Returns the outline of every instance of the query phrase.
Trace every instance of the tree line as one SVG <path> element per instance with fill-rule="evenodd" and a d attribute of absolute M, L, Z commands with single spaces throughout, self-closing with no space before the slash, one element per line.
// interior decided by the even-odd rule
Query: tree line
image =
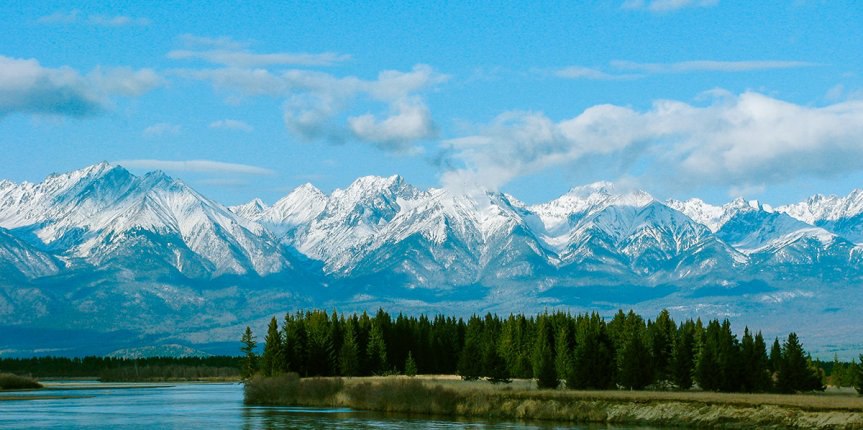
<path fill-rule="evenodd" d="M 484 378 L 494 383 L 509 382 L 511 378 L 535 378 L 540 388 L 602 389 L 688 389 L 696 385 L 705 390 L 733 392 L 798 392 L 824 389 L 825 373 L 804 349 L 797 335 L 791 332 L 781 343 L 777 337 L 769 347 L 761 333 L 745 328 L 740 338 L 733 332 L 729 321 L 690 319 L 676 323 L 665 309 L 653 320 L 646 320 L 634 312 L 619 312 L 607 321 L 597 314 L 544 313 L 536 316 L 514 315 L 504 318 L 491 314 L 464 319 L 442 316 L 392 316 L 381 309 L 375 315 L 329 313 L 320 309 L 286 314 L 281 322 L 273 317 L 268 326 L 260 357 L 256 353 L 257 339 L 248 326 L 242 337 L 245 358 L 242 371 L 244 378 L 257 373 L 267 376 L 290 372 L 306 376 L 361 376 L 397 373 L 456 374 L 467 380 Z M 859 385 L 863 377 L 855 377 L 855 384 Z"/>
<path fill-rule="evenodd" d="M 16 358 L 0 358 L 0 371 L 23 375 L 29 375 L 40 378 L 49 377 L 88 377 L 101 376 L 112 377 L 121 373 L 122 369 L 131 369 L 139 374 L 146 368 L 151 373 L 156 369 L 165 369 L 176 374 L 176 368 L 193 369 L 207 369 L 211 373 L 204 376 L 237 376 L 243 363 L 242 357 L 226 356 L 186 357 L 152 357 L 132 359 L 128 358 L 90 356 L 82 357 L 61 357 L 48 356 L 44 357 Z"/>

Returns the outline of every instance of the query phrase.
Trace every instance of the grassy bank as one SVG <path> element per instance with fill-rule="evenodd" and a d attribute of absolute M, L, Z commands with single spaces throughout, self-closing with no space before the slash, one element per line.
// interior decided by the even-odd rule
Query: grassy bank
<path fill-rule="evenodd" d="M 9 373 L 0 373 L 0 390 L 9 390 L 32 389 L 42 388 L 41 384 L 31 377 L 17 375 Z"/>
<path fill-rule="evenodd" d="M 466 382 L 449 378 L 370 377 L 366 378 L 298 378 L 295 374 L 270 378 L 254 378 L 246 383 L 245 399 L 248 404 L 345 407 L 379 412 L 513 420 L 540 420 L 566 422 L 702 427 L 707 428 L 750 428 L 755 427 L 837 429 L 863 429 L 863 399 L 853 395 L 799 395 L 737 394 L 701 392 L 604 391 L 538 390 L 527 380 L 508 386 L 493 386 L 486 383 Z"/>

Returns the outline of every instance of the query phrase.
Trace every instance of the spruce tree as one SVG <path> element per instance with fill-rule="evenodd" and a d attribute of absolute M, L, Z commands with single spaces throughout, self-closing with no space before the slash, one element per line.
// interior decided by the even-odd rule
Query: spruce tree
<path fill-rule="evenodd" d="M 631 310 L 626 317 L 623 335 L 623 346 L 618 352 L 617 360 L 618 368 L 618 384 L 626 388 L 640 390 L 653 383 L 653 362 L 650 350 L 646 338 L 646 329 L 643 319 Z"/>
<path fill-rule="evenodd" d="M 265 342 L 263 354 L 261 358 L 261 370 L 265 376 L 271 376 L 281 373 L 283 366 L 283 356 L 281 335 L 276 318 L 272 317 L 268 327 L 267 333 L 265 337 Z"/>
<path fill-rule="evenodd" d="M 596 349 L 595 345 L 596 343 L 590 321 L 587 317 L 579 315 L 576 320 L 575 327 L 575 346 L 572 353 L 570 367 L 565 375 L 565 384 L 568 389 L 575 389 L 596 388 L 589 386 L 592 372 L 592 354 Z"/>
<path fill-rule="evenodd" d="M 854 386 L 856 390 L 859 394 L 863 395 L 863 353 L 859 357 L 859 364 L 856 365 L 855 373 L 856 378 L 855 379 Z"/>
<path fill-rule="evenodd" d="M 772 390 L 772 379 L 769 370 L 769 360 L 767 354 L 765 341 L 760 331 L 755 335 L 754 344 L 754 352 L 755 356 L 752 363 L 754 375 L 752 381 L 752 389 L 756 392 L 763 392 Z"/>
<path fill-rule="evenodd" d="M 780 392 L 789 393 L 800 391 L 808 391 L 815 390 L 820 388 L 820 378 L 810 366 L 796 333 L 792 332 L 784 343 L 782 350 L 782 359 L 780 363 L 777 384 L 777 388 Z"/>
<path fill-rule="evenodd" d="M 485 372 L 484 372 L 489 382 L 493 384 L 504 383 L 510 383 L 511 381 L 507 365 L 503 357 L 499 353 L 494 344 L 493 343 L 486 346 L 483 359 Z"/>
<path fill-rule="evenodd" d="M 692 375 L 694 370 L 695 358 L 695 324 L 690 320 L 681 324 L 678 330 L 673 349 L 672 360 L 672 380 L 678 389 L 687 390 L 692 387 Z"/>
<path fill-rule="evenodd" d="M 533 364 L 534 376 L 537 380 L 537 386 L 541 389 L 555 389 L 559 384 L 559 380 L 555 369 L 553 345 L 553 333 L 550 319 L 547 315 L 543 315 L 538 318 L 537 334 L 534 346 L 533 357 Z"/>
<path fill-rule="evenodd" d="M 468 323 L 464 339 L 464 345 L 459 356 L 457 368 L 458 373 L 463 380 L 476 380 L 483 376 L 483 343 L 482 322 L 478 317 L 472 316 Z"/>
<path fill-rule="evenodd" d="M 343 339 L 339 355 L 339 372 L 341 376 L 355 376 L 359 375 L 360 367 L 360 363 L 359 348 L 355 331 L 355 325 L 352 319 L 348 319 L 345 325 Z"/>
<path fill-rule="evenodd" d="M 414 377 L 417 373 L 417 368 L 416 363 L 413 358 L 411 350 L 409 351 L 405 362 L 404 369 L 404 374 L 409 377 Z"/>
<path fill-rule="evenodd" d="M 704 332 L 699 353 L 696 362 L 694 376 L 700 388 L 709 391 L 716 391 L 720 389 L 721 383 L 721 376 L 719 370 L 719 335 L 720 327 L 717 319 L 709 322 Z"/>
<path fill-rule="evenodd" d="M 777 373 L 779 371 L 782 360 L 782 351 L 780 343 L 778 338 L 775 338 L 773 343 L 771 347 L 769 358 L 769 369 L 772 378 L 775 378 Z"/>
<path fill-rule="evenodd" d="M 572 359 L 571 355 L 572 351 L 572 342 L 568 325 L 565 320 L 558 329 L 555 339 L 555 366 L 556 372 L 559 378 L 567 379 L 571 379 L 570 374 L 572 371 Z"/>
<path fill-rule="evenodd" d="M 660 313 L 655 322 L 648 324 L 648 332 L 655 373 L 655 379 L 661 381 L 672 380 L 673 368 L 672 370 L 674 341 L 676 336 L 676 329 L 675 324 L 667 310 L 663 309 Z"/>
<path fill-rule="evenodd" d="M 247 326 L 241 340 L 243 345 L 241 349 L 245 357 L 241 371 L 241 375 L 244 380 L 254 375 L 257 370 L 257 357 L 255 351 L 257 344 L 254 336 L 249 326 Z"/>
<path fill-rule="evenodd" d="M 366 353 L 370 371 L 374 374 L 381 374 L 389 370 L 387 360 L 387 350 L 383 332 L 381 325 L 376 320 L 372 325 Z"/>

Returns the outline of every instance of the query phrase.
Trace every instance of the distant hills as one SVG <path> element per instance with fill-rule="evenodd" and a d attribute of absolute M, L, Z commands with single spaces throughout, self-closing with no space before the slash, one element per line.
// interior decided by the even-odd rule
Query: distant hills
<path fill-rule="evenodd" d="M 510 195 L 488 191 L 457 193 L 444 189 L 419 190 L 399 177 L 362 177 L 328 195 L 307 183 L 270 206 L 257 199 L 241 206 L 225 207 L 159 171 L 137 177 L 121 166 L 100 163 L 77 171 L 52 175 L 39 184 L 0 181 L 0 325 L 44 330 L 131 331 L 141 334 L 126 344 L 114 340 L 117 349 L 153 345 L 201 345 L 238 339 L 240 327 L 292 309 L 320 306 L 348 311 L 383 306 L 392 311 L 468 314 L 475 312 L 539 311 L 552 308 L 610 311 L 633 306 L 646 313 L 666 307 L 683 316 L 725 316 L 779 333 L 797 330 L 815 351 L 850 352 L 863 341 L 854 322 L 863 280 L 863 191 L 857 190 L 844 197 L 816 195 L 800 203 L 775 208 L 761 202 L 738 199 L 716 207 L 699 200 L 659 201 L 644 191 L 619 189 L 605 182 L 576 187 L 551 202 L 528 206 Z M 29 342 L 0 338 L 0 353 L 33 354 Z"/>

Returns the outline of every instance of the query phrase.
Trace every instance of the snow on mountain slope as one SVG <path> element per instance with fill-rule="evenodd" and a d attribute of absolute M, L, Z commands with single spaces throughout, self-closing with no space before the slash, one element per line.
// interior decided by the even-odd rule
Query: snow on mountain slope
<path fill-rule="evenodd" d="M 228 208 L 229 210 L 242 218 L 250 220 L 256 220 L 269 208 L 260 198 L 256 198 L 242 205 L 230 206 Z"/>
<path fill-rule="evenodd" d="M 476 282 L 483 277 L 498 279 L 528 276 L 546 264 L 547 257 L 543 249 L 526 225 L 519 210 L 502 194 L 480 191 L 469 194 L 455 194 L 444 189 L 433 189 L 401 211 L 386 225 L 366 248 L 366 252 L 358 254 L 352 264 L 362 271 L 374 272 L 389 267 L 418 276 L 427 283 L 430 279 L 439 281 L 443 274 L 449 279 L 444 284 Z"/>
<path fill-rule="evenodd" d="M 674 200 L 672 199 L 665 202 L 666 205 L 684 214 L 693 220 L 708 227 L 714 233 L 718 231 L 724 221 L 722 219 L 725 212 L 724 208 L 720 206 L 716 206 L 709 204 L 698 198 L 692 198 L 686 201 Z"/>
<path fill-rule="evenodd" d="M 618 192 L 613 184 L 603 182 L 573 189 L 565 195 L 551 202 L 530 207 L 542 222 L 534 227 L 544 230 L 540 236 L 550 249 L 560 254 L 560 265 L 587 272 L 593 271 L 625 274 L 631 271 L 644 275 L 675 270 L 681 259 L 699 260 L 702 255 L 711 261 L 697 261 L 697 268 L 686 273 L 700 273 L 709 268 L 724 263 L 734 266 L 746 259 L 717 240 L 707 228 L 678 211 L 659 202 L 643 191 Z"/>
<path fill-rule="evenodd" d="M 259 274 L 275 273 L 291 267 L 280 251 L 278 244 L 262 226 L 239 217 L 222 206 L 205 198 L 181 182 L 159 172 L 152 172 L 142 177 L 136 177 L 121 167 L 102 163 L 67 174 L 50 176 L 43 183 L 3 187 L 0 197 L 0 226 L 31 234 L 44 246 L 70 257 L 78 257 L 97 265 L 122 255 L 131 260 L 146 242 L 147 252 L 184 273 L 194 273 L 199 276 L 206 271 L 215 276 L 228 273 L 243 274 L 253 272 Z"/>
<path fill-rule="evenodd" d="M 386 178 L 370 176 L 357 179 L 347 188 L 334 190 L 328 198 L 322 200 L 312 189 L 299 190 L 303 202 L 311 200 L 313 204 L 308 207 L 290 207 L 297 216 L 296 220 L 310 217 L 317 213 L 310 222 L 283 238 L 284 242 L 292 245 L 307 256 L 325 262 L 325 270 L 333 272 L 346 270 L 359 252 L 372 240 L 380 229 L 396 216 L 399 211 L 410 206 L 424 194 L 408 184 L 399 175 Z M 321 202 L 324 208 L 319 210 Z"/>
<path fill-rule="evenodd" d="M 717 234 L 721 239 L 743 253 L 754 256 L 755 260 L 761 263 L 780 264 L 796 263 L 801 264 L 815 264 L 831 255 L 831 259 L 844 259 L 845 263 L 849 263 L 850 251 L 854 244 L 822 228 L 815 227 L 781 212 L 775 211 L 768 206 L 739 198 L 724 206 L 724 222 Z"/>
<path fill-rule="evenodd" d="M 328 200 L 327 196 L 314 186 L 307 183 L 297 188 L 283 198 L 278 201 L 271 207 L 265 210 L 258 216 L 252 219 L 261 223 L 280 238 L 293 233 L 298 227 L 306 225 L 316 218 L 325 208 Z"/>
<path fill-rule="evenodd" d="M 853 217 L 863 213 L 863 190 L 855 189 L 848 196 L 840 197 L 833 195 L 828 196 L 817 194 L 802 202 L 794 204 L 778 207 L 777 211 L 786 213 L 791 216 L 797 219 L 812 225 L 816 225 L 821 222 L 832 221 L 836 221 Z"/>
<path fill-rule="evenodd" d="M 809 224 L 821 227 L 829 231 L 845 238 L 857 244 L 863 244 L 863 190 L 856 189 L 844 197 L 817 195 L 811 197 L 804 202 L 780 207 L 778 210 Z"/>
<path fill-rule="evenodd" d="M 13 276 L 19 274 L 27 278 L 34 278 L 56 274 L 61 268 L 62 264 L 50 255 L 39 250 L 19 239 L 12 234 L 6 229 L 0 228 L 0 277 L 4 277 Z"/>

